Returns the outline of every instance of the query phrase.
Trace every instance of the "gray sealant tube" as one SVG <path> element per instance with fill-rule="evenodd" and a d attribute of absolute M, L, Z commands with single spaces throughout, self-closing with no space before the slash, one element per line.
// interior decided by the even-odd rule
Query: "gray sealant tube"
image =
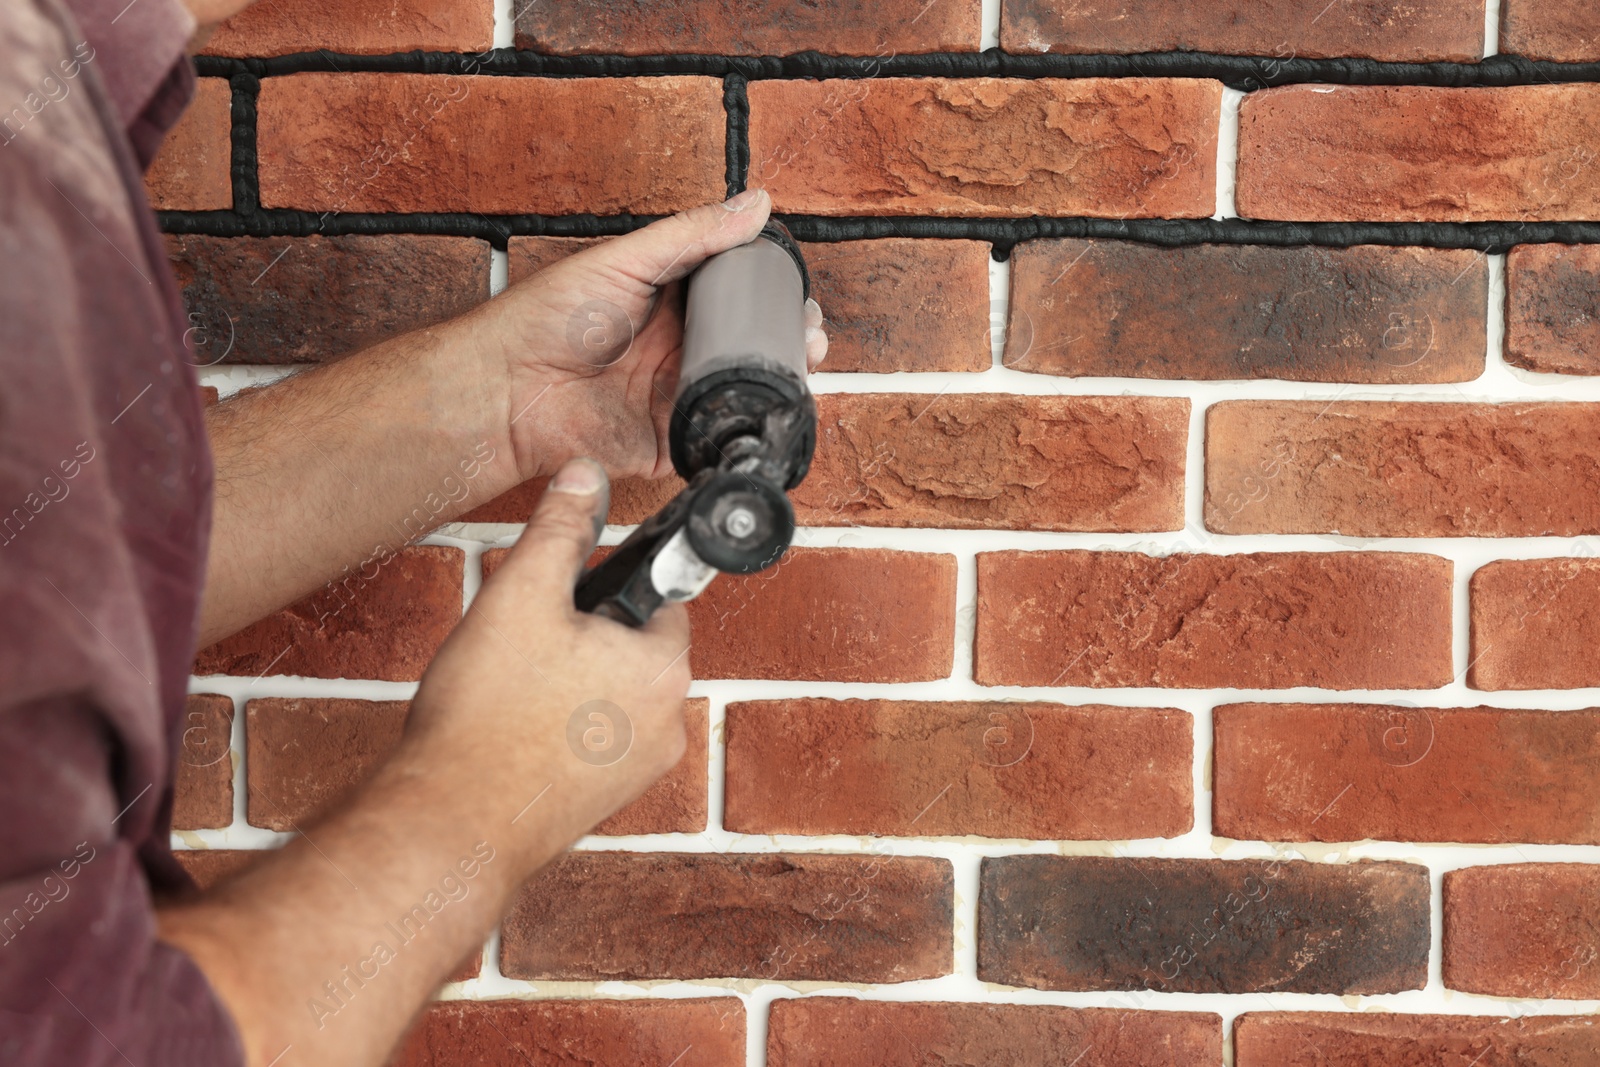
<path fill-rule="evenodd" d="M 783 370 L 804 383 L 807 374 L 804 328 L 804 288 L 799 268 L 786 250 L 763 236 L 714 257 L 697 270 L 689 282 L 679 392 L 680 397 L 696 380 L 734 365 L 754 365 L 770 370 Z"/>

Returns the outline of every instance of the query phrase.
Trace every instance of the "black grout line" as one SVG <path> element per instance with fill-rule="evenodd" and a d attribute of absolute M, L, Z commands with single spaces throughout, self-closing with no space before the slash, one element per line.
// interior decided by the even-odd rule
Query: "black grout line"
<path fill-rule="evenodd" d="M 991 243 L 997 259 L 1005 259 L 1018 242 L 1047 238 L 1121 239 L 1168 247 L 1213 243 L 1246 245 L 1347 247 L 1366 244 L 1464 249 L 1498 253 L 1520 243 L 1600 244 L 1600 222 L 1553 221 L 1452 223 L 1320 222 L 1303 223 L 1228 219 L 1171 220 L 1167 219 L 1126 220 L 1073 217 L 1005 219 L 898 217 L 828 217 L 779 214 L 799 240 L 823 242 L 894 237 L 979 240 Z M 165 232 L 229 237 L 304 236 L 315 234 L 440 234 L 483 238 L 502 248 L 507 235 L 616 236 L 660 218 L 652 215 L 512 215 L 492 216 L 470 213 L 383 214 L 281 210 L 158 212 Z M 240 179 L 235 161 L 236 198 Z"/>
<path fill-rule="evenodd" d="M 305 72 L 378 72 L 597 77 L 693 74 L 724 78 L 735 73 L 747 79 L 902 77 L 999 77 L 1022 78 L 1144 77 L 1213 78 L 1242 91 L 1303 82 L 1361 85 L 1404 85 L 1474 87 L 1600 82 L 1600 62 L 1557 63 L 1501 54 L 1476 62 L 1392 62 L 1350 57 L 1324 59 L 1242 56 L 1192 52 L 1163 52 L 1126 55 L 1012 55 L 993 48 L 982 52 L 853 57 L 804 52 L 782 57 L 688 55 L 619 56 L 609 55 L 554 56 L 502 47 L 479 54 L 412 51 L 387 55 L 349 55 L 320 51 L 265 58 L 196 57 L 197 70 L 204 76 L 227 76 L 243 71 L 263 77 Z"/>
<path fill-rule="evenodd" d="M 748 131 L 749 109 L 745 78 L 736 72 L 724 78 L 724 105 L 727 118 L 726 132 L 727 188 L 728 197 L 744 191 L 748 176 L 749 154 Z"/>
<path fill-rule="evenodd" d="M 251 74 L 242 72 L 231 75 L 231 132 L 230 140 L 231 156 L 230 173 L 232 185 L 234 211 L 247 215 L 257 212 L 260 204 L 257 165 L 256 130 L 256 100 L 260 83 L 258 78 Z"/>

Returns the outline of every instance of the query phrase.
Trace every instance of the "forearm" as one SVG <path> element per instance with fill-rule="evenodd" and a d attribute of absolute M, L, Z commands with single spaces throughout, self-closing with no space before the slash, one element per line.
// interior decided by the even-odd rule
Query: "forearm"
<path fill-rule="evenodd" d="M 508 441 L 508 395 L 505 368 L 473 340 L 473 316 L 387 342 L 338 362 L 241 395 L 211 409 L 207 423 L 217 472 L 213 527 L 201 627 L 202 647 L 308 594 L 368 559 L 381 559 L 440 524 L 499 494 L 521 480 Z"/>

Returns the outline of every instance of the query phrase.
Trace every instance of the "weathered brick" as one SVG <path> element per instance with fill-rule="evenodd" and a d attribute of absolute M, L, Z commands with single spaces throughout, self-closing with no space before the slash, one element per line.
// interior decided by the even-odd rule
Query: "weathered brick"
<path fill-rule="evenodd" d="M 361 569 L 198 653 L 194 674 L 295 675 L 323 678 L 357 678 L 415 682 L 461 616 L 464 554 L 460 549 L 438 546 L 414 546 L 401 551 L 380 566 L 369 581 Z"/>
<path fill-rule="evenodd" d="M 836 55 L 881 56 L 909 53 L 977 51 L 981 40 L 980 9 L 962 0 L 831 0 L 798 5 L 784 0 L 748 0 L 734 9 L 710 0 L 674 0 L 645 4 L 618 4 L 604 0 L 571 0 L 563 3 L 530 3 L 518 8 L 516 47 L 557 54 L 624 54 L 787 55 L 810 50 Z"/>
<path fill-rule="evenodd" d="M 799 523 L 810 526 L 871 526 L 1123 531 L 1176 530 L 1183 526 L 1183 494 L 1190 403 L 1183 398 L 1010 396 L 998 394 L 844 394 L 818 396 L 818 442 L 810 473 L 792 495 Z"/>
<path fill-rule="evenodd" d="M 1488 292 L 1488 259 L 1475 251 L 1371 246 L 1344 248 L 1213 245 L 1163 248 L 1132 242 L 1066 239 L 1024 242 L 1013 252 L 1006 366 L 1025 371 L 1076 376 L 1212 379 L 1264 378 L 1369 383 L 1458 382 L 1478 378 L 1485 364 Z"/>
<path fill-rule="evenodd" d="M 1367 839 L 1481 843 L 1600 843 L 1600 798 L 1591 786 L 1600 774 L 1600 710 L 1554 712 L 1487 708 L 1425 708 L 1387 705 L 1231 704 L 1214 709 L 1214 832 L 1222 837 L 1279 841 L 1351 841 Z"/>
<path fill-rule="evenodd" d="M 390 1067 L 557 1067 L 574 1064 L 655 1064 L 668 1067 L 677 1056 L 685 1067 L 742 1067 L 745 1061 L 745 1010 L 737 997 L 697 999 L 626 999 L 455 1001 L 431 1004 L 390 1063 Z"/>
<path fill-rule="evenodd" d="M 1206 217 L 1215 211 L 1215 150 L 1222 86 L 1216 81 L 1148 78 L 1026 79 L 879 78 L 863 80 L 757 81 L 750 84 L 750 185 L 768 187 L 778 211 L 838 215 Z"/>
<path fill-rule="evenodd" d="M 1233 1036 L 1236 1067 L 1352 1067 L 1379 1063 L 1395 1067 L 1441 1067 L 1446 1063 L 1490 1067 L 1593 1067 L 1600 1038 L 1594 1016 L 1525 1016 L 1513 1019 L 1495 1015 L 1430 1015 L 1366 1012 L 1250 1012 L 1236 1017 Z"/>
<path fill-rule="evenodd" d="M 1236 861 L 1022 855 L 984 859 L 980 875 L 978 976 L 983 981 L 1036 988 L 1077 990 L 1146 989 L 1183 992 L 1283 992 L 1376 994 L 1423 988 L 1427 977 L 1430 890 L 1427 868 L 1415 864 L 1365 861 L 1341 864 L 1246 860 Z"/>
<path fill-rule="evenodd" d="M 952 555 L 849 548 L 792 548 L 774 568 L 751 576 L 721 575 L 689 608 L 693 632 L 689 663 L 696 678 L 788 679 L 806 681 L 873 682 L 930 681 L 950 676 L 954 645 L 956 561 Z"/>
<path fill-rule="evenodd" d="M 936 836 L 978 835 L 999 838 L 1076 839 L 1129 839 L 1178 836 L 1193 827 L 1192 718 L 1179 710 L 1028 703 L 810 699 L 734 703 L 727 706 L 724 734 L 727 750 L 724 827 L 738 833 Z"/>
<path fill-rule="evenodd" d="M 537 236 L 520 236 L 510 238 L 507 243 L 508 259 L 508 284 L 513 285 L 561 260 L 586 249 L 605 242 L 608 238 L 580 238 Z"/>
<path fill-rule="evenodd" d="M 215 829 L 229 826 L 233 820 L 233 784 L 234 768 L 230 747 L 234 707 L 230 697 L 210 694 L 188 696 L 175 764 L 175 800 L 172 818 L 172 828 L 179 830 Z"/>
<path fill-rule="evenodd" d="M 205 54 L 240 57 L 277 55 L 322 50 L 350 54 L 389 54 L 416 50 L 481 53 L 493 46 L 493 3 L 487 0 L 399 0 L 377 5 L 365 0 L 327 0 L 313 5 L 293 0 L 259 0 L 219 26 L 206 45 Z"/>
<path fill-rule="evenodd" d="M 1498 997 L 1592 999 L 1600 997 L 1600 867 L 1586 863 L 1520 863 L 1473 867 L 1446 872 L 1443 881 L 1444 926 L 1443 977 L 1446 987 Z"/>
<path fill-rule="evenodd" d="M 1506 318 L 1505 357 L 1508 363 L 1537 372 L 1592 375 L 1600 374 L 1600 245 L 1519 245 L 1509 252 L 1506 262 Z"/>
<path fill-rule="evenodd" d="M 829 345 L 823 372 L 982 371 L 991 367 L 989 279 L 990 245 L 979 241 L 943 239 L 886 238 L 832 243 L 809 243 L 802 246 L 812 281 L 812 294 L 824 312 Z"/>
<path fill-rule="evenodd" d="M 1010 552 L 979 553 L 974 676 L 984 685 L 1216 688 L 1435 688 L 1451 681 L 1451 562 L 1432 555 L 1370 552 L 1335 552 L 1149 556 L 1134 552 Z"/>
<path fill-rule="evenodd" d="M 410 702 L 320 698 L 304 699 L 267 698 L 250 700 L 246 707 L 248 822 L 277 831 L 296 831 L 371 776 L 402 738 Z"/>
<path fill-rule="evenodd" d="M 305 73 L 264 79 L 259 96 L 257 135 L 262 203 L 267 207 L 376 212 L 445 211 L 570 214 L 667 213 L 722 199 L 725 192 L 725 118 L 720 81 L 709 77 L 525 78 L 438 75 Z"/>
<path fill-rule="evenodd" d="M 178 849 L 173 851 L 174 857 L 195 882 L 202 891 L 208 890 L 223 880 L 250 867 L 253 863 L 270 854 L 270 850 L 252 849 Z"/>
<path fill-rule="evenodd" d="M 1026 1064 L 1032 1067 L 1189 1067 L 1222 1062 L 1222 1029 L 1220 1016 L 1206 1012 L 1146 1011 L 1011 1004 L 878 1002 L 848 997 L 814 996 L 774 1000 L 771 1008 L 766 1061 L 769 1067 L 921 1067 L 931 1064 Z"/>
<path fill-rule="evenodd" d="M 1573 557 L 1524 560 L 1499 560 L 1480 567 L 1470 579 L 1470 609 L 1471 655 L 1467 684 L 1481 690 L 1566 689 L 1600 686 L 1600 661 L 1593 653 L 1600 641 L 1600 561 Z"/>
<path fill-rule="evenodd" d="M 178 123 L 169 131 L 145 175 L 146 192 L 151 206 L 159 210 L 211 210 L 232 208 L 231 155 L 231 86 L 225 78 L 197 78 L 194 98 Z"/>
<path fill-rule="evenodd" d="M 189 316 L 196 363 L 286 364 L 329 361 L 404 332 L 428 326 L 461 314 L 489 298 L 490 247 L 487 242 L 468 238 L 425 235 L 361 235 L 255 238 L 223 238 L 195 235 L 170 235 L 165 239 Z"/>
<path fill-rule="evenodd" d="M 1238 212 L 1245 217 L 1288 220 L 1461 221 L 1600 218 L 1600 168 L 1594 146 L 1600 138 L 1600 87 L 1586 84 L 1467 88 L 1296 85 L 1252 93 L 1242 102 L 1236 197 Z"/>
<path fill-rule="evenodd" d="M 953 964 L 953 871 L 948 861 L 928 858 L 806 854 L 724 855 L 672 853 L 574 852 L 559 858 L 524 886 L 502 926 L 500 967 L 505 976 L 524 979 L 593 981 L 732 977 L 785 981 L 903 982 L 949 974 Z"/>
<path fill-rule="evenodd" d="M 1208 408 L 1206 434 L 1206 526 L 1221 533 L 1328 533 L 1362 537 L 1571 536 L 1600 532 L 1600 405 L 1580 403 L 1530 403 L 1332 402 L 1319 401 L 1227 401 Z"/>
<path fill-rule="evenodd" d="M 1359 56 L 1392 61 L 1476 60 L 1483 56 L 1484 0 L 1433 0 L 1418 4 L 1397 4 L 1383 0 L 1344 0 L 1330 5 L 1326 0 L 1223 0 L 1200 4 L 1169 0 L 1109 0 L 1089 4 L 1067 0 L 1003 0 L 1000 43 L 1007 52 L 1126 53 L 1193 51 L 1270 57 L 1258 65 L 1262 78 L 1276 73 L 1279 61 L 1293 57 Z"/>
<path fill-rule="evenodd" d="M 1590 0 L 1504 0 L 1501 12 L 1500 51 L 1535 59 L 1562 62 L 1579 62 L 1600 60 L 1600 24 Z"/>

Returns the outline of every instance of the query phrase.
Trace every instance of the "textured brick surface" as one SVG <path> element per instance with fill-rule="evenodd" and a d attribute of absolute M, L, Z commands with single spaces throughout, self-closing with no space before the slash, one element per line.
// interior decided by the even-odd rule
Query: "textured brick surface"
<path fill-rule="evenodd" d="M 1435 688 L 1451 680 L 1450 592 L 1451 562 L 1431 555 L 1354 552 L 1149 556 L 1133 552 L 1007 552 L 979 553 L 975 678 L 984 685 L 1162 686 L 1184 688 Z"/>
<path fill-rule="evenodd" d="M 726 710 L 727 777 L 723 826 L 741 833 L 936 836 L 978 835 L 998 838 L 1123 839 L 1177 836 L 1193 825 L 1192 719 L 1181 710 L 1021 703 L 814 699 L 733 703 Z"/>
<path fill-rule="evenodd" d="M 988 277 L 990 246 L 980 241 L 937 239 L 887 238 L 871 240 L 809 243 L 803 246 L 815 298 L 824 311 L 830 346 L 822 370 L 827 372 L 982 371 L 991 367 Z"/>
<path fill-rule="evenodd" d="M 791 981 L 903 982 L 951 973 L 953 884 L 950 864 L 945 860 L 859 855 L 720 855 L 665 853 L 573 852 L 558 859 L 525 886 L 502 926 L 500 969 L 506 976 L 536 980 L 611 980 L 725 977 Z"/>
<path fill-rule="evenodd" d="M 1298 57 L 1360 56 L 1392 61 L 1471 60 L 1482 57 L 1484 0 L 1431 0 L 1427 3 L 1398 4 L 1381 0 L 1345 0 L 1331 5 L 1325 0 L 1224 0 L 1202 4 L 1169 0 L 1003 0 L 1000 43 L 1007 52 L 1134 53 L 1180 50 L 1270 57 L 1259 65 L 1263 77 L 1277 72 L 1272 60 Z"/>
<path fill-rule="evenodd" d="M 359 568 L 341 580 L 198 653 L 194 674 L 299 675 L 322 678 L 360 678 L 395 681 L 415 681 L 461 616 L 464 557 L 462 550 L 442 546 L 416 546 L 398 552 L 368 581 Z"/>
<path fill-rule="evenodd" d="M 1242 103 L 1236 202 L 1240 215 L 1254 218 L 1300 220 L 1457 221 L 1600 218 L 1600 98 L 1600 87 L 1585 84 L 1478 88 L 1293 85 L 1250 94 Z"/>
<path fill-rule="evenodd" d="M 320 362 L 344 356 L 390 337 L 454 317 L 489 299 L 490 245 L 477 239 L 424 235 L 360 235 L 258 238 L 222 238 L 194 235 L 170 235 L 165 240 L 190 318 L 195 363 L 275 364 Z"/>
<path fill-rule="evenodd" d="M 1429 943 L 1429 885 L 1427 868 L 1415 864 L 1135 859 L 1036 855 L 984 859 L 980 877 L 978 975 L 984 981 L 1037 988 L 1084 990 L 1129 989 L 1200 992 L 1383 993 L 1422 988 L 1426 980 Z"/>
<path fill-rule="evenodd" d="M 1505 355 L 1507 362 L 1536 372 L 1600 375 L 1600 246 L 1521 245 L 1510 250 L 1506 263 L 1506 322 Z"/>
<path fill-rule="evenodd" d="M 956 565 L 955 556 L 874 549 L 792 548 L 774 568 L 752 576 L 721 575 L 689 608 L 693 631 L 690 664 L 696 678 L 776 678 L 808 681 L 905 682 L 947 678 L 953 663 Z"/>
<path fill-rule="evenodd" d="M 1570 536 L 1600 532 L 1600 406 L 1582 403 L 1412 403 L 1309 401 L 1227 401 L 1208 408 L 1206 424 L 1206 528 L 1223 533 L 1333 533 L 1361 537 Z"/>
<path fill-rule="evenodd" d="M 1354 1067 L 1379 1063 L 1391 1067 L 1441 1067 L 1445 1064 L 1471 1064 L 1475 1057 L 1480 1067 L 1587 1067 L 1595 1063 L 1600 1034 L 1594 1016 L 1527 1016 L 1509 1019 L 1494 1015 L 1462 1016 L 1361 1012 L 1317 1013 L 1313 1012 L 1247 1013 L 1236 1018 L 1233 1035 L 1236 1067 Z"/>
<path fill-rule="evenodd" d="M 266 850 L 222 849 L 179 849 L 172 854 L 201 890 L 207 890 L 224 879 L 247 868 L 254 862 L 268 854 Z"/>
<path fill-rule="evenodd" d="M 694 76 L 588 79 L 429 75 L 308 73 L 265 79 L 259 96 L 257 141 L 263 206 L 346 211 L 469 211 L 489 213 L 666 213 L 721 199 L 726 191 L 722 91 L 717 79 Z"/>
<path fill-rule="evenodd" d="M 798 5 L 784 0 L 748 0 L 734 8 L 707 0 L 663 0 L 646 4 L 619 4 L 605 0 L 571 0 L 561 3 L 531 3 L 517 9 L 516 46 L 549 53 L 783 55 L 806 51 L 865 56 L 978 50 L 981 37 L 980 9 L 962 0 L 829 0 Z"/>
<path fill-rule="evenodd" d="M 147 196 L 152 207 L 159 210 L 211 210 L 232 208 L 231 159 L 231 88 L 226 78 L 197 78 L 194 98 L 180 120 L 168 133 L 145 175 Z"/>
<path fill-rule="evenodd" d="M 1487 339 L 1488 260 L 1476 251 L 1364 246 L 1345 248 L 1208 245 L 1166 248 L 1129 242 L 1065 239 L 1024 242 L 1013 255 L 1006 365 L 1019 370 L 1066 375 L 1198 379 L 1266 378 L 1367 383 L 1466 382 L 1482 374 Z"/>
<path fill-rule="evenodd" d="M 1220 836 L 1240 839 L 1349 841 L 1367 839 L 1485 843 L 1600 843 L 1600 799 L 1592 785 L 1600 776 L 1600 711 L 1552 711 L 1481 708 L 1442 709 L 1383 705 L 1234 704 L 1214 710 L 1214 830 Z"/>
<path fill-rule="evenodd" d="M 866 525 L 876 526 L 1121 531 L 1181 529 L 1189 402 L 1182 398 L 1016 396 L 948 393 L 940 394 L 831 394 L 818 397 L 818 443 L 810 474 L 792 494 L 799 523 L 814 526 Z"/>
<path fill-rule="evenodd" d="M 1443 977 L 1446 987 L 1495 996 L 1540 999 L 1560 998 L 1591 999 L 1600 997 L 1600 866 L 1584 863 L 1522 863 L 1497 866 L 1480 866 L 1446 872 L 1443 881 L 1444 914 Z"/>
<path fill-rule="evenodd" d="M 232 700 L 226 696 L 202 694 L 187 697 L 175 765 L 175 801 L 172 818 L 173 829 L 190 830 L 227 827 L 233 820 L 233 761 L 229 750 L 234 708 Z"/>
<path fill-rule="evenodd" d="M 692 999 L 455 1001 L 430 1005 L 390 1063 L 391 1067 L 563 1067 L 579 1064 L 671 1064 L 676 1055 L 684 1067 L 743 1067 L 746 1013 L 737 998 Z M 683 1056 L 691 1048 L 693 1059 Z"/>
<path fill-rule="evenodd" d="M 1058 80 L 880 78 L 875 80 L 757 81 L 750 84 L 750 185 L 769 188 L 777 211 L 834 215 L 955 215 L 978 216 L 1083 215 L 1106 217 L 1204 217 L 1214 212 L 1216 139 L 1222 85 L 1214 81 L 1142 78 Z"/>
<path fill-rule="evenodd" d="M 932 1064 L 1028 1065 L 1032 1067 L 1185 1067 L 1222 1062 L 1222 1030 L 1220 1017 L 1211 1013 L 1070 1008 L 1038 1005 L 946 1003 L 884 1003 L 845 997 L 810 997 L 775 1000 L 771 1008 L 766 1061 L 769 1067 L 921 1067 Z"/>
<path fill-rule="evenodd" d="M 1600 61 L 1600 23 L 1590 0 L 1504 0 L 1501 13 L 1500 51 L 1533 58 L 1561 62 Z"/>
<path fill-rule="evenodd" d="M 371 701 L 348 699 L 291 699 L 269 698 L 250 700 L 246 707 L 248 822 L 276 831 L 293 831 L 333 805 L 374 772 L 401 739 L 409 707 L 408 701 Z"/>
<path fill-rule="evenodd" d="M 319 50 L 360 54 L 386 54 L 418 50 L 480 53 L 493 45 L 493 4 L 479 0 L 395 0 L 379 5 L 366 0 L 331 0 L 310 4 L 297 0 L 257 0 L 251 6 L 219 26 L 205 48 L 206 54 L 230 56 L 268 56 Z"/>
<path fill-rule="evenodd" d="M 1482 690 L 1567 689 L 1600 685 L 1600 663 L 1593 651 L 1600 643 L 1600 561 L 1574 558 L 1491 561 L 1473 573 L 1470 583 L 1471 658 L 1467 684 Z"/>

